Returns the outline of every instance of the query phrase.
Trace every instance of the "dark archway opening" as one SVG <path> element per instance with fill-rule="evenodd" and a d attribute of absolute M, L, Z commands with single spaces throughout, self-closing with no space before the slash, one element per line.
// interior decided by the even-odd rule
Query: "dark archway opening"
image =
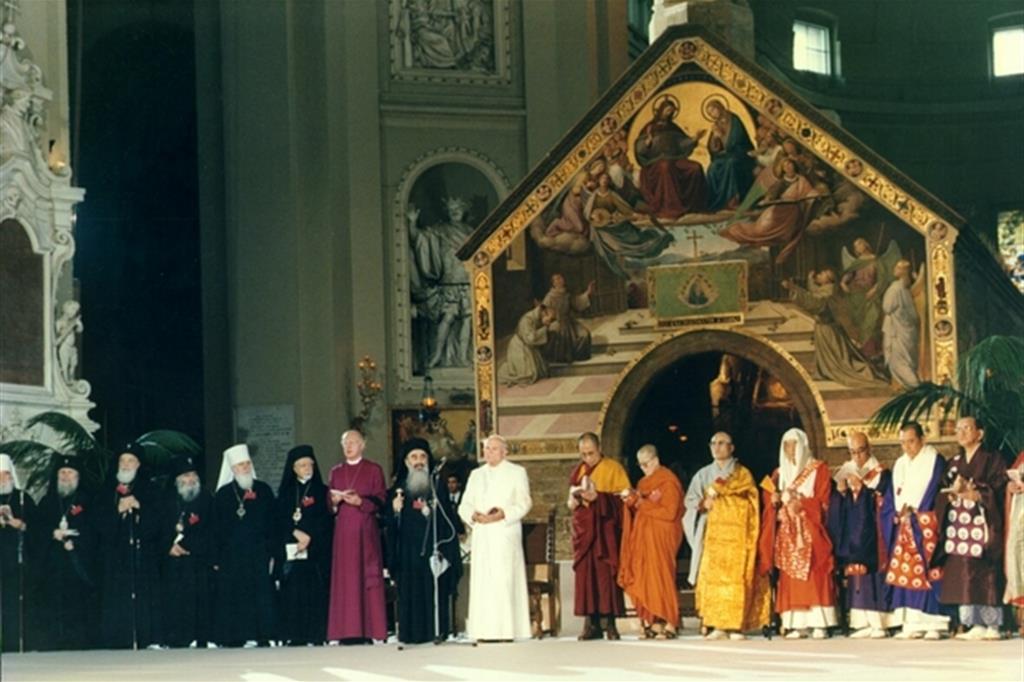
<path fill-rule="evenodd" d="M 778 462 L 778 445 L 785 430 L 803 425 L 791 395 L 794 388 L 786 385 L 765 368 L 748 359 L 718 351 L 707 351 L 684 356 L 666 366 L 653 376 L 634 404 L 634 409 L 628 420 L 624 442 L 630 476 L 635 480 L 641 475 L 634 456 L 637 449 L 645 443 L 653 443 L 658 449 L 662 463 L 671 468 L 686 485 L 696 471 L 710 462 L 709 440 L 716 431 L 726 431 L 732 436 L 738 459 L 750 469 L 756 481 L 773 471 Z"/>

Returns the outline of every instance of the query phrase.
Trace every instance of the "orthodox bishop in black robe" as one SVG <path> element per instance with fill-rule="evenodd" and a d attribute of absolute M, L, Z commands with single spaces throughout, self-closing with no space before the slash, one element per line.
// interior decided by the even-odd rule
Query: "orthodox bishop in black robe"
<path fill-rule="evenodd" d="M 326 638 L 327 611 L 333 528 L 333 517 L 329 511 L 327 487 L 323 482 L 313 449 L 310 445 L 299 445 L 288 453 L 278 493 L 276 519 L 276 562 L 279 584 L 279 638 L 289 644 L 323 643 Z"/>
<path fill-rule="evenodd" d="M 48 491 L 39 505 L 38 536 L 40 558 L 36 579 L 40 649 L 86 649 L 93 644 L 96 625 L 97 589 L 94 563 L 98 548 L 95 524 L 97 513 L 92 500 L 80 487 L 80 466 L 77 456 L 57 456 L 54 466 L 55 472 Z"/>
<path fill-rule="evenodd" d="M 104 486 L 98 500 L 97 529 L 99 533 L 102 565 L 102 600 L 101 627 L 102 643 L 105 648 L 143 648 L 160 642 L 158 622 L 160 614 L 158 559 L 159 497 L 142 465 L 143 449 L 139 444 L 129 444 L 117 457 L 114 475 Z"/>
<path fill-rule="evenodd" d="M 271 575 L 271 559 L 274 549 L 274 495 L 269 485 L 256 479 L 247 445 L 241 444 L 225 450 L 214 503 L 215 530 L 214 537 L 216 582 L 215 635 L 218 644 L 229 646 L 263 644 L 274 638 L 273 591 Z"/>
<path fill-rule="evenodd" d="M 461 564 L 458 536 L 465 531 L 450 500 L 447 485 L 432 485 L 433 465 L 429 444 L 423 439 L 411 439 L 402 445 L 402 466 L 386 512 L 388 516 L 389 559 L 398 590 L 398 639 L 407 643 L 420 643 L 445 638 L 451 631 L 451 607 L 461 573 Z M 434 572 L 437 572 L 437 619 L 439 627 L 435 630 Z"/>
<path fill-rule="evenodd" d="M 212 496 L 202 488 L 197 466 L 191 457 L 182 457 L 175 463 L 173 488 L 162 509 L 160 525 L 161 581 L 163 596 L 163 643 L 172 647 L 207 644 L 211 639 L 210 620 L 213 612 L 210 597 L 212 537 L 214 526 Z"/>

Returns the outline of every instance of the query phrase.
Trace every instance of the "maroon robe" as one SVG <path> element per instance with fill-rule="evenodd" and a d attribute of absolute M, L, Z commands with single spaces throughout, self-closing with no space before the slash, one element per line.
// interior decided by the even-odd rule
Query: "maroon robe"
<path fill-rule="evenodd" d="M 575 585 L 574 614 L 580 616 L 610 615 L 623 616 L 625 611 L 622 591 L 617 582 L 619 563 L 619 542 L 622 524 L 622 502 L 618 492 L 598 491 L 597 499 L 587 505 L 581 504 L 572 512 L 572 520 Z M 570 475 L 570 485 L 578 485 L 583 477 L 591 474 L 590 468 L 581 461 Z"/>
<path fill-rule="evenodd" d="M 337 511 L 334 533 L 327 639 L 331 640 L 354 639 L 368 639 L 385 640 L 387 635 L 381 542 L 376 514 L 386 501 L 386 490 L 383 472 L 380 466 L 364 458 L 356 464 L 341 463 L 332 468 L 329 479 L 329 488 L 336 491 L 355 490 L 363 500 L 358 508 L 342 502 Z"/>

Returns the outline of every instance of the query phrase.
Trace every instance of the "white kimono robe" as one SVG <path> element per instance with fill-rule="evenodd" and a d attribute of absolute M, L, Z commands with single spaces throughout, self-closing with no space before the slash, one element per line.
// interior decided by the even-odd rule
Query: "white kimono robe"
<path fill-rule="evenodd" d="M 530 637 L 531 631 L 525 562 L 522 541 L 521 519 L 528 513 L 532 505 L 527 474 L 523 467 L 505 460 L 494 466 L 484 464 L 471 472 L 457 512 L 471 530 L 470 587 L 467 633 L 473 639 L 498 640 Z M 474 512 L 487 513 L 494 508 L 501 508 L 506 516 L 502 521 L 486 524 L 472 522 Z"/>

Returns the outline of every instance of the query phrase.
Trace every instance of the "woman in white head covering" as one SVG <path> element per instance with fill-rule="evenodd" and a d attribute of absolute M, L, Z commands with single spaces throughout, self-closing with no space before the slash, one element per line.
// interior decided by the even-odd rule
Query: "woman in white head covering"
<path fill-rule="evenodd" d="M 761 484 L 766 491 L 762 538 L 760 544 L 762 571 L 778 569 L 779 575 L 775 609 L 780 615 L 786 638 L 805 638 L 809 632 L 814 639 L 827 638 L 827 628 L 837 625 L 833 571 L 834 567 L 832 545 L 826 529 L 826 519 L 832 483 L 828 465 L 812 456 L 806 432 L 793 427 L 781 438 L 779 466 L 769 482 Z"/>

